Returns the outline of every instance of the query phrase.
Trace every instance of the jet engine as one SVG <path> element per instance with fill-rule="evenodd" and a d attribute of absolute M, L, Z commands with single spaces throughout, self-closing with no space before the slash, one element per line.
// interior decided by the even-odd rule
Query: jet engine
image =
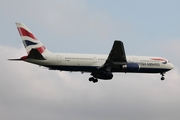
<path fill-rule="evenodd" d="M 100 72 L 96 73 L 92 73 L 92 76 L 99 79 L 109 80 L 113 78 L 113 74 L 110 72 Z"/>
<path fill-rule="evenodd" d="M 127 70 L 125 71 L 128 72 L 138 72 L 140 68 L 138 63 L 128 63 L 125 65 L 123 65 L 123 69 Z"/>

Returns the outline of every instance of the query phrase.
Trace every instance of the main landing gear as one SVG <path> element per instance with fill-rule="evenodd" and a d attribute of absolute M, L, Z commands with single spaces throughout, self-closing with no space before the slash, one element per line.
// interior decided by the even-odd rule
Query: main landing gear
<path fill-rule="evenodd" d="M 165 80 L 164 73 L 159 73 L 162 75 L 161 79 L 162 81 Z"/>
<path fill-rule="evenodd" d="M 92 81 L 94 83 L 98 82 L 98 79 L 93 77 L 90 77 L 89 79 L 90 83 Z"/>

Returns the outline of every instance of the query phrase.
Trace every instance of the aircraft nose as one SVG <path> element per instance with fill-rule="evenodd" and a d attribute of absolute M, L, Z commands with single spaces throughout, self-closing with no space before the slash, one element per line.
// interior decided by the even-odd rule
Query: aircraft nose
<path fill-rule="evenodd" d="M 173 69 L 174 67 L 174 66 L 171 62 L 170 64 L 170 69 Z"/>

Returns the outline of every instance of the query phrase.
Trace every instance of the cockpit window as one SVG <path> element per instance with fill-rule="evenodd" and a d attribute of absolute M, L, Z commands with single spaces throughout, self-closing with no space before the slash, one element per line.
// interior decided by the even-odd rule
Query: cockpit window
<path fill-rule="evenodd" d="M 167 61 L 166 60 L 161 63 L 166 64 L 167 64 Z"/>

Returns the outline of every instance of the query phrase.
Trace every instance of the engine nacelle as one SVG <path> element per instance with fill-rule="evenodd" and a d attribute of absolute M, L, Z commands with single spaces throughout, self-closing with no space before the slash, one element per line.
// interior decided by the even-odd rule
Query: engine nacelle
<path fill-rule="evenodd" d="M 92 73 L 93 77 L 100 79 L 109 80 L 113 78 L 113 74 L 109 72 L 101 72 L 97 73 L 93 73 L 93 75 Z"/>
<path fill-rule="evenodd" d="M 138 72 L 140 68 L 138 63 L 128 63 L 125 65 L 123 65 L 123 69 L 127 70 L 125 71 L 128 72 Z"/>

